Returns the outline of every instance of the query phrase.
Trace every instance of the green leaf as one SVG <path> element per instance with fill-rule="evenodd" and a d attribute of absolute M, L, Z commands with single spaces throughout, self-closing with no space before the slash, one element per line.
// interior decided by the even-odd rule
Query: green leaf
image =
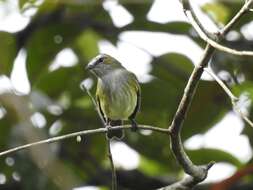
<path fill-rule="evenodd" d="M 19 0 L 19 9 L 23 9 L 24 5 L 29 1 L 27 0 Z"/>
<path fill-rule="evenodd" d="M 183 94 L 183 91 L 191 72 L 193 68 L 193 65 L 189 59 L 183 55 L 179 54 L 166 54 L 157 58 L 152 62 L 153 68 L 152 74 L 153 74 L 161 80 L 166 81 L 166 83 L 160 84 L 159 83 L 159 87 L 152 87 L 151 83 L 147 84 L 152 88 L 147 94 L 153 95 L 155 98 L 155 94 L 159 94 L 159 100 L 154 104 L 150 98 L 151 105 L 149 109 L 153 109 L 155 116 L 160 119 L 160 122 L 155 124 L 160 124 L 160 126 L 166 126 L 172 119 Z M 182 132 L 183 138 L 187 138 L 193 135 L 191 134 L 202 133 L 206 131 L 222 118 L 227 111 L 232 108 L 230 106 L 229 100 L 226 95 L 223 91 L 215 82 L 207 81 L 200 81 L 199 85 L 189 111 L 186 119 L 184 123 L 184 127 Z M 160 116 L 156 115 L 156 113 L 160 113 Z M 153 88 L 154 93 L 150 92 Z M 156 103 L 160 108 L 156 107 Z M 167 105 L 167 109 L 163 108 Z M 162 85 L 161 89 L 158 88 Z M 151 115 L 150 118 L 154 118 Z M 146 106 L 144 109 L 147 110 Z"/>
<path fill-rule="evenodd" d="M 1 54 L 0 59 L 0 74 L 4 74 L 9 75 L 13 66 L 13 64 L 15 57 L 17 53 L 16 46 L 16 42 L 15 37 L 13 34 L 5 32 L 0 32 L 0 42 L 1 40 L 0 46 L 0 50 Z"/>
<path fill-rule="evenodd" d="M 234 94 L 238 97 L 243 94 L 247 96 L 251 99 L 252 102 L 253 100 L 253 82 L 251 81 L 246 81 L 241 84 L 233 86 L 232 91 L 233 89 Z"/>
<path fill-rule="evenodd" d="M 151 7 L 154 2 L 155 1 L 149 0 L 144 1 L 146 2 L 135 3 L 137 4 L 133 3 L 125 3 L 125 5 L 122 1 L 122 5 L 133 15 L 135 20 L 146 20 L 146 16 Z"/>
<path fill-rule="evenodd" d="M 64 68 L 60 68 L 56 70 L 43 75 L 37 82 L 34 86 L 33 89 L 35 89 L 41 91 L 49 96 L 49 97 L 54 98 L 58 97 L 65 92 L 68 87 L 73 87 L 79 90 L 80 90 L 78 81 L 81 82 L 80 75 L 77 73 L 81 73 L 82 68 L 80 68 L 78 64 L 77 66 Z M 69 93 L 71 92 L 70 90 Z"/>
<path fill-rule="evenodd" d="M 190 74 L 193 69 L 193 64 L 191 60 L 187 57 L 181 54 L 175 53 L 168 53 L 154 59 L 152 63 L 153 67 L 153 69 L 152 74 L 153 74 L 163 80 L 170 81 L 170 80 L 174 80 L 174 82 L 177 82 L 181 83 L 187 80 L 190 75 Z"/>
<path fill-rule="evenodd" d="M 166 167 L 161 166 L 161 164 L 160 164 L 154 160 L 152 160 L 148 159 L 143 156 L 141 156 L 140 164 L 138 168 L 140 170 L 146 174 L 150 176 L 157 176 L 157 175 L 161 176 L 162 174 L 166 174 L 168 172 Z"/>
<path fill-rule="evenodd" d="M 100 37 L 95 31 L 91 30 L 87 30 L 83 32 L 76 40 L 77 47 L 79 51 L 79 54 L 83 56 L 84 58 L 84 60 L 89 60 L 97 55 L 99 51 L 98 46 L 98 42 L 100 39 Z"/>
<path fill-rule="evenodd" d="M 184 123 L 184 127 L 182 132 L 183 138 L 188 138 L 194 134 L 203 133 L 212 127 L 218 122 L 222 119 L 227 112 L 232 109 L 231 105 L 230 100 L 225 93 L 221 88 L 216 82 L 204 81 L 200 81 L 199 85 L 188 113 Z"/>
<path fill-rule="evenodd" d="M 11 143 L 10 138 L 11 134 L 11 130 L 13 126 L 15 123 L 12 119 L 16 117 L 16 113 L 12 112 L 10 111 L 12 110 L 6 110 L 9 111 L 7 116 L 4 118 L 0 119 L 1 132 L 0 135 L 0 146 L 1 150 L 7 149 L 9 144 Z"/>
<path fill-rule="evenodd" d="M 211 16 L 215 19 L 220 19 L 217 21 L 221 20 L 223 24 L 225 24 L 235 16 L 243 5 L 244 3 L 244 1 L 239 1 L 241 0 L 235 1 L 228 1 L 224 0 L 219 2 L 217 1 L 212 4 L 215 5 L 210 7 Z M 233 28 L 234 30 L 238 30 L 240 33 L 240 28 L 246 23 L 251 22 L 253 17 L 251 14 L 249 14 L 246 16 L 241 17 L 239 21 L 237 23 Z"/>
<path fill-rule="evenodd" d="M 129 30 L 140 30 L 162 32 L 178 34 L 184 34 L 188 33 L 191 28 L 190 24 L 185 22 L 170 22 L 163 24 L 147 20 L 147 16 L 148 12 L 154 2 L 154 1 L 149 0 L 142 3 L 133 4 L 135 3 L 122 4 L 134 17 L 134 21 L 128 25 L 120 29 L 128 31 Z"/>
<path fill-rule="evenodd" d="M 29 40 L 27 46 L 27 66 L 28 76 L 32 84 L 40 77 L 44 74 L 48 72 L 48 67 L 51 62 L 57 53 L 74 39 L 76 34 L 79 32 L 80 28 L 77 27 L 70 23 L 65 22 L 63 23 L 55 23 L 46 27 L 42 28 L 34 33 Z M 56 39 L 58 38 L 62 39 L 59 41 Z"/>
<path fill-rule="evenodd" d="M 164 134 L 164 135 L 154 132 L 148 135 L 142 135 L 141 132 L 137 133 L 134 133 L 130 131 L 126 131 L 125 136 L 126 136 L 125 140 L 129 146 L 135 150 L 140 154 L 142 163 L 140 163 L 140 168 L 143 172 L 153 176 L 155 176 L 159 169 L 160 168 L 160 172 L 163 173 L 163 172 L 168 174 L 169 173 L 171 174 L 176 171 L 180 170 L 180 166 L 175 164 L 175 159 L 170 149 L 170 140 L 168 136 Z M 150 123 L 146 123 L 154 126 L 161 127 L 161 126 Z M 144 123 L 139 121 L 139 120 L 140 119 L 137 119 L 138 123 Z M 151 173 L 154 172 L 153 174 Z"/>
<path fill-rule="evenodd" d="M 228 20 L 230 14 L 230 10 L 225 6 L 222 3 L 216 2 L 212 3 L 207 3 L 203 6 L 202 7 L 202 8 L 206 13 L 210 15 L 211 18 L 216 21 L 223 24 L 227 24 L 226 23 Z"/>
<path fill-rule="evenodd" d="M 217 149 L 201 148 L 203 149 L 191 150 L 187 150 L 187 152 L 189 156 L 195 164 L 200 165 L 206 164 L 210 162 L 210 161 L 221 162 L 226 162 L 231 164 L 237 167 L 241 167 L 242 165 L 242 163 L 235 157 L 229 153 L 226 152 L 218 149 Z"/>

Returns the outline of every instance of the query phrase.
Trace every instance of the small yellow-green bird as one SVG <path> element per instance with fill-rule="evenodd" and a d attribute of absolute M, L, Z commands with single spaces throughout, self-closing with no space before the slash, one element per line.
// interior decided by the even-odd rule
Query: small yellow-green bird
<path fill-rule="evenodd" d="M 106 54 L 100 54 L 89 62 L 86 68 L 92 72 L 98 79 L 97 85 L 96 96 L 97 103 L 100 112 L 107 126 L 111 126 L 122 125 L 124 120 L 131 120 L 132 128 L 135 132 L 137 129 L 137 124 L 135 120 L 136 115 L 140 108 L 140 86 L 136 77 L 133 73 L 129 71 L 121 65 L 121 63 L 114 58 Z M 107 137 L 111 138 L 115 137 L 119 139 L 123 137 L 123 130 L 109 130 Z"/>

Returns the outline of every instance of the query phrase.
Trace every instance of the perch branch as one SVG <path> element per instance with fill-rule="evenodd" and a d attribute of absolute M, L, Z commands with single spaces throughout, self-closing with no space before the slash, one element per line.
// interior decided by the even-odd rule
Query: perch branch
<path fill-rule="evenodd" d="M 171 140 L 171 147 L 174 154 L 177 160 L 184 170 L 190 177 L 187 177 L 176 183 L 169 186 L 162 188 L 165 190 L 172 190 L 181 189 L 190 189 L 197 184 L 202 181 L 207 177 L 208 171 L 214 163 L 212 162 L 204 166 L 200 166 L 194 165 L 190 159 L 185 152 L 183 146 L 181 139 L 181 132 L 183 123 L 188 111 L 200 79 L 205 67 L 206 67 L 212 56 L 215 50 L 216 49 L 209 44 L 207 44 L 203 55 L 198 65 L 194 69 L 192 73 L 184 90 L 184 93 L 180 102 L 177 110 L 175 115 L 169 128 L 170 132 Z M 247 12 L 249 7 L 253 1 L 251 0 L 244 4 L 244 6 L 240 10 L 234 17 L 216 36 L 219 42 L 227 33 L 243 15 Z M 183 7 L 186 12 L 190 11 L 189 8 L 189 0 L 181 0 Z"/>
<path fill-rule="evenodd" d="M 219 43 L 220 39 L 219 41 L 216 36 L 210 33 L 206 30 L 198 19 L 193 9 L 188 1 L 183 1 L 184 5 L 185 3 L 184 7 L 186 7 L 189 9 L 185 10 L 185 13 L 189 20 L 191 24 L 194 28 L 200 37 L 209 44 L 215 48 L 219 50 L 227 53 L 236 55 L 241 56 L 253 56 L 253 51 L 238 51 L 238 50 L 227 47 Z M 239 13 L 245 14 L 249 9 L 249 5 L 252 3 L 249 1 L 248 0 L 245 4 L 244 9 L 241 9 Z"/>
<path fill-rule="evenodd" d="M 112 155 L 111 150 L 111 146 L 110 139 L 107 139 L 107 145 L 108 157 L 110 162 L 112 174 L 112 190 L 117 190 L 117 179 L 116 170 L 114 164 Z"/>
<path fill-rule="evenodd" d="M 198 184 L 199 182 L 195 180 L 192 176 L 188 176 L 186 177 L 182 180 L 171 185 L 158 189 L 159 190 L 189 190 L 187 189 L 192 188 Z M 212 167 L 213 163 L 211 163 L 205 166 L 203 166 L 204 171 L 205 170 L 209 170 Z"/>
<path fill-rule="evenodd" d="M 25 149 L 44 144 L 48 144 L 61 141 L 66 139 L 73 138 L 79 136 L 91 135 L 92 134 L 105 133 L 108 131 L 107 128 L 97 128 L 99 129 L 85 130 L 81 131 L 55 137 L 50 138 L 32 143 L 27 144 L 16 147 L 2 152 L 0 152 L 0 157 Z M 161 128 L 145 125 L 138 125 L 139 128 L 145 130 L 149 130 L 154 131 L 165 134 L 169 135 L 169 131 L 170 130 Z M 110 130 L 129 129 L 131 129 L 131 125 L 125 125 L 123 126 L 114 126 L 110 128 Z"/>

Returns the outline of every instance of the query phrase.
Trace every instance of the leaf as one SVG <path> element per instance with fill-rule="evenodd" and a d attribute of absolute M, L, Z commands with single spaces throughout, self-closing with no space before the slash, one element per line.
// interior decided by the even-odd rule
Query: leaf
<path fill-rule="evenodd" d="M 221 162 L 226 162 L 231 164 L 237 167 L 241 167 L 243 165 L 240 160 L 239 160 L 235 157 L 229 153 L 226 152 L 218 149 L 201 148 L 203 149 L 191 150 L 187 150 L 187 152 L 189 156 L 195 164 L 200 165 L 206 164 L 210 162 L 210 161 Z"/>
<path fill-rule="evenodd" d="M 126 26 L 121 28 L 121 30 L 126 31 L 132 30 L 132 31 L 136 30 L 156 32 L 165 32 L 175 34 L 188 34 L 191 28 L 190 24 L 185 22 L 171 22 L 164 24 L 162 24 L 150 21 L 144 21 L 140 20 L 142 21 L 135 21 L 132 23 Z"/>
<path fill-rule="evenodd" d="M 179 165 L 175 164 L 175 159 L 170 149 L 170 141 L 169 136 L 165 135 L 162 135 L 158 133 L 154 132 L 148 135 L 141 135 L 142 133 L 141 132 L 137 133 L 134 133 L 130 131 L 126 131 L 125 135 L 126 137 L 125 139 L 128 145 L 139 153 L 141 157 L 141 161 L 145 161 L 144 162 L 140 164 L 140 169 L 144 172 L 150 175 L 155 176 L 156 172 L 158 172 L 159 168 L 161 169 L 160 172 L 163 173 L 171 174 L 175 172 L 179 172 L 180 168 Z M 154 126 L 161 127 L 161 126 L 156 125 L 148 123 L 144 124 L 149 124 Z M 137 119 L 138 123 L 140 123 L 141 122 Z M 151 165 L 148 167 L 149 163 Z M 153 171 L 154 173 L 151 172 Z"/>
<path fill-rule="evenodd" d="M 189 59 L 182 55 L 178 54 L 166 54 L 157 58 L 152 62 L 153 68 L 152 74 L 165 82 L 159 85 L 163 85 L 159 91 L 157 86 L 155 87 L 151 87 L 154 91 L 153 97 L 155 97 L 155 94 L 159 94 L 159 100 L 156 100 L 155 104 L 150 100 L 154 104 L 152 104 L 154 113 L 160 113 L 160 116 L 154 115 L 164 122 L 163 126 L 169 122 L 171 122 L 182 96 L 184 88 L 190 75 L 193 65 Z M 215 82 L 207 81 L 200 81 L 197 91 L 190 108 L 187 116 L 184 123 L 184 127 L 182 132 L 183 138 L 186 138 L 192 136 L 192 134 L 202 133 L 206 131 L 222 118 L 227 111 L 231 108 L 230 105 L 229 100 L 226 95 L 223 91 Z M 167 111 L 165 112 L 162 108 L 167 105 Z M 167 122 L 162 119 L 167 118 Z M 155 106 L 156 103 L 159 107 L 159 108 Z M 147 94 L 152 94 L 152 91 Z M 168 116 L 163 116 L 163 113 Z"/>
<path fill-rule="evenodd" d="M 146 16 L 151 7 L 154 2 L 151 0 L 146 0 L 145 2 L 135 3 L 137 4 L 133 3 L 126 3 L 124 4 L 122 0 L 122 5 L 133 15 L 135 20 L 139 19 L 140 20 L 146 20 Z"/>
<path fill-rule="evenodd" d="M 34 89 L 37 89 L 48 95 L 49 97 L 54 98 L 58 97 L 66 91 L 68 87 L 72 87 L 77 89 L 80 90 L 78 81 L 81 82 L 80 75 L 77 74 L 82 70 L 78 65 L 74 67 L 60 68 L 56 70 L 43 75 L 37 82 L 34 87 Z"/>
<path fill-rule="evenodd" d="M 193 69 L 193 64 L 191 60 L 185 56 L 181 54 L 175 53 L 168 53 L 156 58 L 155 58 L 151 64 L 153 65 L 153 69 L 152 73 L 156 76 L 163 80 L 169 81 L 170 80 L 174 80 L 181 83 L 187 80 L 190 75 L 190 74 Z"/>
<path fill-rule="evenodd" d="M 231 12 L 228 8 L 221 3 L 217 2 L 212 2 L 214 3 L 206 3 L 203 7 L 202 5 L 202 10 L 203 10 L 212 17 L 215 21 L 223 24 L 227 24 L 226 23 L 228 20 L 229 16 Z"/>
<path fill-rule="evenodd" d="M 141 156 L 139 168 L 138 166 L 138 169 L 146 174 L 148 174 L 150 176 L 157 176 L 157 175 L 161 176 L 162 174 L 166 174 L 168 172 L 166 167 L 160 166 L 162 165 L 158 163 L 154 160 L 151 160 L 146 158 L 143 156 Z"/>
<path fill-rule="evenodd" d="M 24 5 L 30 0 L 20 0 L 18 1 L 19 3 L 19 8 L 20 10 L 23 9 Z"/>
<path fill-rule="evenodd" d="M 147 14 L 150 9 L 152 5 L 153 1 L 148 0 L 144 3 L 140 3 L 136 4 L 132 3 L 124 4 L 123 5 L 134 17 L 134 21 L 128 25 L 124 27 L 120 28 L 123 30 L 140 30 L 162 32 L 166 32 L 177 34 L 185 34 L 189 32 L 191 28 L 191 24 L 184 22 L 170 22 L 163 24 L 147 20 Z"/>
<path fill-rule="evenodd" d="M 33 34 L 29 40 L 27 46 L 27 66 L 28 76 L 32 84 L 42 75 L 47 72 L 49 65 L 57 53 L 74 39 L 76 34 L 80 31 L 80 28 L 75 27 L 72 23 L 63 22 L 65 23 L 55 23 L 41 29 Z M 61 39 L 59 42 L 57 38 Z"/>
<path fill-rule="evenodd" d="M 15 57 L 17 53 L 16 46 L 16 42 L 15 37 L 13 34 L 5 32 L 0 32 L 0 42 L 1 40 L 0 46 L 0 50 L 1 54 L 0 59 L 0 74 L 5 74 L 9 75 L 13 66 L 13 64 Z"/>
<path fill-rule="evenodd" d="M 141 109 L 143 113 L 146 122 L 151 122 L 150 120 L 152 119 L 152 125 L 156 125 L 162 127 L 168 127 L 168 122 L 170 122 L 173 117 L 183 92 L 184 85 L 185 85 L 188 78 L 193 67 L 192 63 L 189 59 L 182 55 L 173 53 L 174 54 L 166 54 L 154 59 L 152 63 L 153 69 L 151 73 L 157 78 L 149 83 L 141 85 L 142 89 L 142 104 Z M 159 93 L 159 98 L 154 99 L 155 96 L 156 98 Z"/>
<path fill-rule="evenodd" d="M 221 88 L 216 82 L 204 81 L 201 80 L 192 103 L 184 123 L 184 127 L 182 132 L 183 138 L 188 138 L 194 134 L 203 133 L 212 127 L 218 122 L 222 119 L 227 112 L 232 109 L 230 102 L 230 100 L 225 93 Z"/>
<path fill-rule="evenodd" d="M 232 89 L 236 96 L 238 97 L 243 94 L 247 96 L 251 99 L 252 102 L 253 100 L 253 82 L 251 81 L 246 81 L 241 84 L 233 86 L 233 88 Z"/>
<path fill-rule="evenodd" d="M 87 30 L 80 34 L 80 35 L 76 40 L 76 45 L 79 51 L 78 51 L 81 56 L 84 57 L 84 60 L 89 60 L 97 55 L 99 51 L 98 46 L 98 42 L 100 39 L 100 37 L 95 31 L 91 30 Z"/>
<path fill-rule="evenodd" d="M 233 18 L 238 12 L 243 5 L 243 2 L 245 1 L 222 1 L 220 2 L 216 1 L 216 2 L 212 4 L 216 5 L 212 8 L 211 13 L 212 11 L 212 16 L 216 17 L 218 19 L 222 19 L 222 16 L 225 22 L 222 23 L 225 24 Z M 244 24 L 249 22 L 252 21 L 252 15 L 248 14 L 248 16 L 244 16 L 240 18 L 240 19 L 237 23 L 233 28 L 234 30 L 238 30 L 239 31 L 240 29 Z"/>
<path fill-rule="evenodd" d="M 0 119 L 1 132 L 0 135 L 0 146 L 1 150 L 7 149 L 9 144 L 10 144 L 10 138 L 12 126 L 14 125 L 14 123 L 12 119 L 15 118 L 16 118 L 16 113 L 11 112 L 11 110 L 6 110 L 8 111 L 8 115 L 4 118 Z"/>

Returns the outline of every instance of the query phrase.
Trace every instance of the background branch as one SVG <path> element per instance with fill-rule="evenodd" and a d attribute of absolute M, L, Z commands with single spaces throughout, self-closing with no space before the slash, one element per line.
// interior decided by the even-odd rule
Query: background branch
<path fill-rule="evenodd" d="M 216 184 L 215 184 L 209 189 L 212 190 L 219 190 L 230 189 L 230 188 L 235 186 L 235 184 L 239 182 L 240 179 L 248 175 L 252 175 L 253 171 L 253 165 L 247 165 L 247 166 L 236 171 L 233 175 L 226 179 L 221 181 Z M 252 186 L 251 188 L 249 187 L 248 189 L 252 189 Z M 244 189 L 246 188 L 241 188 Z"/>
<path fill-rule="evenodd" d="M 194 28 L 200 37 L 209 44 L 215 48 L 219 50 L 227 53 L 236 55 L 241 56 L 253 56 L 253 52 L 251 51 L 241 51 L 231 48 L 225 46 L 217 42 L 221 41 L 219 40 L 218 40 L 217 36 L 207 31 L 201 23 L 195 13 L 192 7 L 188 1 L 183 1 L 184 7 L 189 9 L 185 9 L 185 13 L 191 24 Z M 246 13 L 251 2 L 247 1 L 245 5 L 246 5 L 244 9 L 241 9 L 241 13 L 244 14 Z"/>

